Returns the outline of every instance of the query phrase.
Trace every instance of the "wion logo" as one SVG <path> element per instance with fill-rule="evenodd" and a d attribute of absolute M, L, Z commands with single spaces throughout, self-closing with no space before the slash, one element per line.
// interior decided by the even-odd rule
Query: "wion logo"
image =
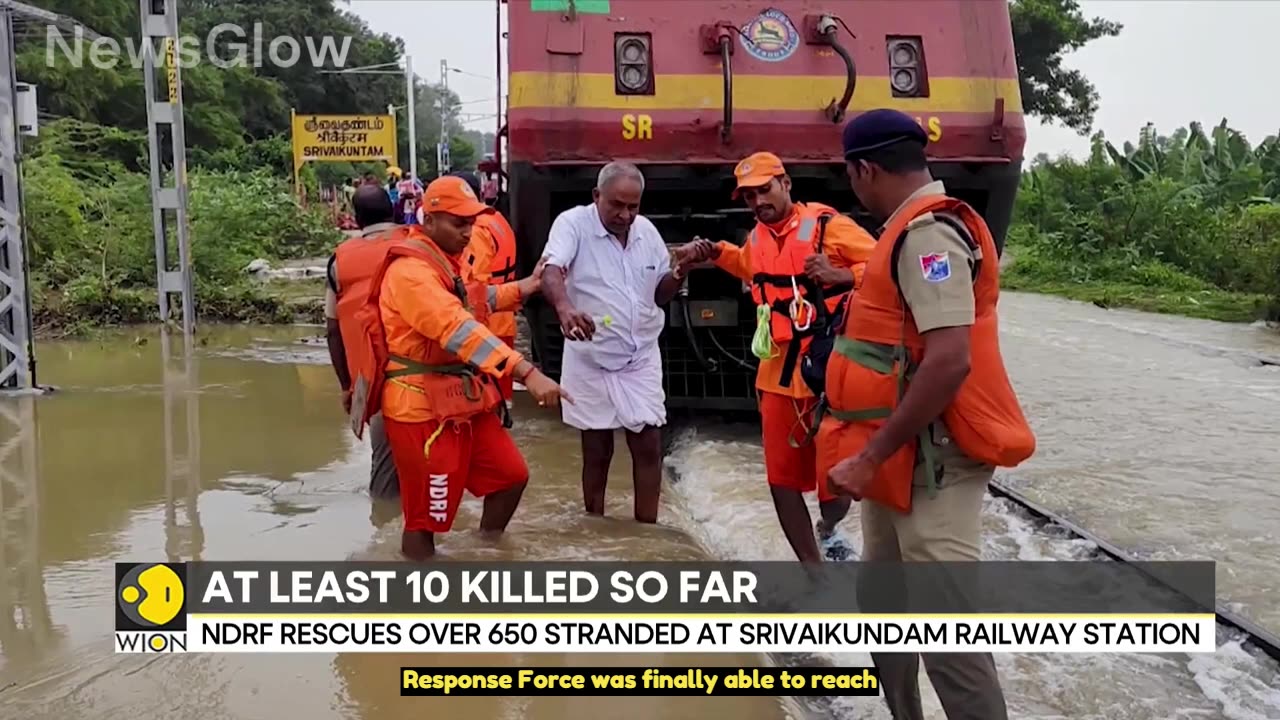
<path fill-rule="evenodd" d="M 186 567 L 184 563 L 116 563 L 115 603 L 115 644 L 117 653 L 165 653 L 186 652 Z"/>

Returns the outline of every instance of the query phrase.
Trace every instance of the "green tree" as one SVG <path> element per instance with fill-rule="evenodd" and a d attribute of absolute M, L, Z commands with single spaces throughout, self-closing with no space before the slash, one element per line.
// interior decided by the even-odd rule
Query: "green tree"
<path fill-rule="evenodd" d="M 1009 238 L 1015 261 L 1007 278 L 1011 289 L 1043 289 L 1085 299 L 1111 300 L 1153 309 L 1172 309 L 1204 317 L 1253 319 L 1255 298 L 1272 297 L 1271 316 L 1280 315 L 1280 137 L 1270 136 L 1254 147 L 1224 120 L 1210 129 L 1195 123 L 1164 136 L 1150 123 L 1139 130 L 1136 141 L 1123 142 L 1120 148 L 1097 132 L 1089 159 L 1038 157 L 1023 177 Z M 1226 292 L 1240 296 L 1205 296 Z"/>
<path fill-rule="evenodd" d="M 1089 133 L 1098 104 L 1098 94 L 1092 83 L 1079 71 L 1063 66 L 1064 55 L 1094 40 L 1118 35 L 1123 28 L 1120 24 L 1101 18 L 1085 19 L 1076 0 L 1010 0 L 1010 12 L 1013 35 L 1018 64 L 1023 107 L 1027 113 L 1049 121 L 1056 121 L 1084 135 Z"/>
<path fill-rule="evenodd" d="M 450 144 L 451 158 L 450 157 L 452 171 L 467 170 L 474 170 L 478 159 L 477 150 L 465 134 L 451 138 Z"/>

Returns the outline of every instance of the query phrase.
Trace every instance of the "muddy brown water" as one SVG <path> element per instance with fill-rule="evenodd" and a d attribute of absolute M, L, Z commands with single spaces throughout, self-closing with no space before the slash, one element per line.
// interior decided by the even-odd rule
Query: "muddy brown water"
<path fill-rule="evenodd" d="M 702 718 L 721 712 L 737 719 L 800 717 L 888 718 L 874 697 L 808 701 L 777 698 L 400 698 L 396 679 L 401 665 L 762 665 L 770 660 L 757 656 L 691 655 L 195 655 L 155 657 L 114 655 L 110 644 L 112 562 L 120 560 L 397 559 L 399 524 L 394 508 L 372 507 L 365 493 L 368 453 L 343 426 L 334 380 L 316 328 L 204 328 L 188 385 L 177 362 L 166 372 L 155 332 L 133 331 L 89 341 L 48 343 L 39 346 L 41 381 L 61 387 L 54 396 L 0 401 L 0 718 L 345 718 L 372 720 L 449 715 L 476 718 Z M 1264 329 L 1115 311 L 1043 297 L 1010 294 L 1003 300 L 1004 351 L 1041 441 L 1038 456 L 1004 480 L 1107 539 L 1149 557 L 1217 559 L 1220 597 L 1259 622 L 1280 631 L 1277 464 L 1280 460 L 1280 369 L 1258 365 L 1258 356 L 1280 357 L 1280 335 Z M 701 422 L 678 431 L 658 527 L 630 523 L 629 461 L 620 442 L 608 498 L 609 519 L 589 519 L 581 514 L 576 435 L 520 398 L 516 434 L 534 478 L 507 536 L 494 544 L 473 534 L 479 505 L 469 500 L 440 550 L 456 559 L 789 559 L 765 488 L 756 428 Z M 1223 631 L 1213 656 L 1067 655 L 998 656 L 1012 716 L 1022 718 L 1280 718 L 1280 673 Z M 1074 559 L 1090 553 L 1089 544 L 1043 528 L 1004 500 L 987 500 L 985 554 L 991 558 Z M 850 516 L 838 541 L 858 547 L 857 516 Z M 931 718 L 944 717 L 926 681 L 923 689 Z M 858 666 L 870 658 L 852 654 L 819 659 Z"/>

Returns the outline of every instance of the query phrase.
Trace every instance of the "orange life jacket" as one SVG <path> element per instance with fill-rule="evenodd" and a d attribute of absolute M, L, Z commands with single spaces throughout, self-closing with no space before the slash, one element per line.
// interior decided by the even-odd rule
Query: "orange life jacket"
<path fill-rule="evenodd" d="M 822 324 L 836 312 L 840 303 L 853 288 L 852 282 L 821 288 L 804 274 L 805 259 L 812 255 L 821 254 L 827 221 L 838 214 L 834 208 L 816 203 L 796 203 L 797 215 L 787 224 L 780 244 L 767 226 L 759 222 L 749 235 L 748 244 L 753 273 L 752 296 L 756 306 L 767 305 L 772 308 L 770 329 L 772 342 L 777 346 L 788 345 L 779 382 L 784 388 L 790 385 L 800 356 L 810 338 L 822 329 Z M 793 319 L 792 304 L 797 288 L 801 298 L 813 304 L 813 309 L 804 311 Z"/>
<path fill-rule="evenodd" d="M 335 250 L 337 282 L 342 297 L 353 298 L 364 298 L 368 291 L 368 286 L 385 256 L 387 244 L 409 238 L 409 226 L 398 226 L 382 232 L 370 235 L 353 237 L 339 244 Z M 339 306 L 344 302 L 340 297 Z"/>
<path fill-rule="evenodd" d="M 941 213 L 944 219 L 957 218 L 966 230 L 977 261 L 974 271 L 975 321 L 970 330 L 970 372 L 941 419 L 957 448 L 966 456 L 987 465 L 1014 467 L 1034 454 L 1035 439 L 1007 375 L 999 347 L 997 309 L 999 273 L 995 243 L 982 217 L 966 203 L 943 195 L 929 195 L 909 202 L 884 230 L 867 265 L 861 286 L 851 299 L 844 331 L 837 339 L 827 367 L 826 387 L 829 410 L 818 433 L 820 478 L 837 462 L 860 453 L 899 403 L 924 355 L 924 343 L 900 294 L 896 271 L 901 245 L 909 223 L 928 212 Z M 918 437 L 898 450 L 879 467 L 865 497 L 905 513 L 910 511 L 913 485 L 919 480 L 935 494 L 940 470 L 929 426 Z"/>
<path fill-rule="evenodd" d="M 488 269 L 491 285 L 499 285 L 516 280 L 516 240 L 514 232 L 507 220 L 498 211 L 478 216 L 475 222 L 487 230 L 494 243 L 493 255 Z"/>
<path fill-rule="evenodd" d="M 352 382 L 351 427 L 358 439 L 372 416 L 381 410 L 384 384 L 391 381 L 421 393 L 430 401 L 429 412 L 434 420 L 460 419 L 494 409 L 501 404 L 501 394 L 493 380 L 439 345 L 432 342 L 424 357 L 409 358 L 393 355 L 389 352 L 379 304 L 383 280 L 390 264 L 403 257 L 415 257 L 430 264 L 453 285 L 454 293 L 482 324 L 488 315 L 487 286 L 479 283 L 465 284 L 443 253 L 430 239 L 414 228 L 406 228 L 400 240 L 359 246 L 359 250 L 349 250 L 338 262 L 338 272 L 344 275 L 374 268 L 363 283 L 354 288 L 344 286 L 338 302 L 337 313 Z"/>
<path fill-rule="evenodd" d="M 476 217 L 476 224 L 484 229 L 493 243 L 491 259 L 486 271 L 489 275 L 489 284 L 496 286 L 516 281 L 516 241 L 513 229 L 501 213 L 495 212 Z M 505 340 L 513 340 L 517 332 L 516 313 L 512 311 L 493 312 L 487 325 L 492 333 Z"/>

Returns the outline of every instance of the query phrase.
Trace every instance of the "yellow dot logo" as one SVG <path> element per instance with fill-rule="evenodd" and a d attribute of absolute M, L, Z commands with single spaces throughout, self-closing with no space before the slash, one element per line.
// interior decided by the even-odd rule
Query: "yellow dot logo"
<path fill-rule="evenodd" d="M 174 568 L 164 564 L 141 564 L 130 567 L 120 578 L 117 589 L 117 606 L 130 623 L 139 628 L 148 629 L 163 628 L 173 622 L 185 608 L 185 592 L 183 579 Z M 156 642 L 154 638 L 150 643 L 154 646 Z"/>

